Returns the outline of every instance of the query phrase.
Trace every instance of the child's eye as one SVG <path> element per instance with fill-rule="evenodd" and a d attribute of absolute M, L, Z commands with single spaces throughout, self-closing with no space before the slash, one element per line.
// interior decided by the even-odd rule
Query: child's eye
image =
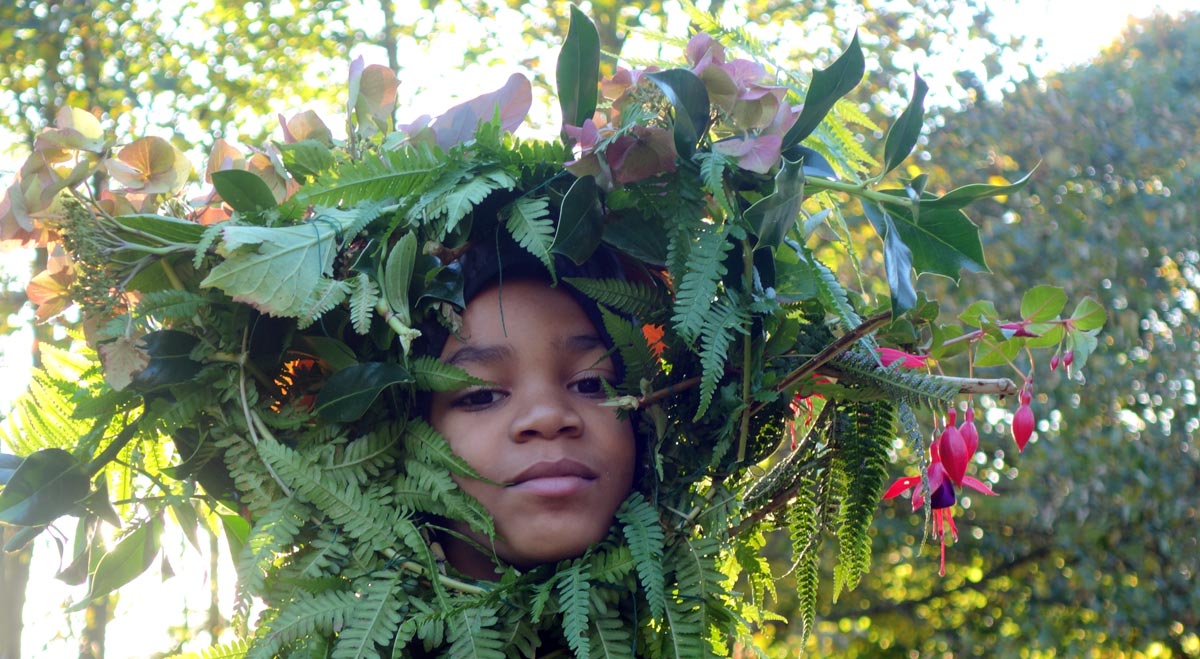
<path fill-rule="evenodd" d="M 500 391 L 492 389 L 478 389 L 466 392 L 455 399 L 452 403 L 452 407 L 470 410 L 485 408 L 498 402 L 502 399 L 503 395 Z"/>
<path fill-rule="evenodd" d="M 585 396 L 594 397 L 606 397 L 605 386 L 606 379 L 598 375 L 581 378 L 569 384 L 568 388 L 574 392 Z"/>

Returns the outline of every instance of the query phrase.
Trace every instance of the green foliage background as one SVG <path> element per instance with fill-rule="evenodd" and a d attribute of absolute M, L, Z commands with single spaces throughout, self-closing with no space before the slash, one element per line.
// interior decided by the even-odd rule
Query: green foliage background
<path fill-rule="evenodd" d="M 921 523 L 902 506 L 885 506 L 877 523 L 875 571 L 831 609 L 823 596 L 817 612 L 826 621 L 813 640 L 822 656 L 924 656 L 948 651 L 958 656 L 1016 656 L 1019 652 L 1079 656 L 1098 646 L 1105 657 L 1167 652 L 1174 656 L 1200 656 L 1198 588 L 1200 513 L 1193 491 L 1200 472 L 1197 405 L 1200 242 L 1196 212 L 1200 171 L 1200 18 L 1193 14 L 1179 19 L 1158 18 L 1133 26 L 1123 42 L 1086 67 L 1016 84 L 1003 98 L 985 99 L 967 75 L 957 93 L 977 100 L 930 119 L 943 127 L 932 137 L 943 172 L 932 172 L 934 181 L 1010 178 L 1041 163 L 1028 190 L 973 214 L 982 227 L 994 269 L 1004 271 L 1011 287 L 995 288 L 1001 280 L 970 276 L 960 290 L 1012 309 L 1021 290 L 1038 281 L 1064 286 L 1072 299 L 1092 294 L 1115 312 L 1085 375 L 1088 387 L 1057 387 L 1064 377 L 1042 365 L 1038 380 L 1039 439 L 1019 460 L 1000 438 L 1006 430 L 1003 414 L 980 426 L 993 468 L 1003 474 L 1000 498 L 966 512 L 947 578 L 937 578 L 930 545 L 920 557 Z M 293 18 L 250 21 L 244 3 L 216 1 L 206 19 L 231 26 L 221 69 L 198 83 L 180 72 L 205 52 L 202 47 L 161 48 L 163 25 L 126 2 L 49 3 L 19 0 L 0 9 L 0 98 L 5 126 L 28 140 L 64 103 L 100 107 L 115 120 L 135 106 L 166 126 L 177 117 L 152 111 L 161 91 L 182 102 L 169 105 L 216 137 L 232 129 L 232 98 L 261 114 L 282 87 L 321 99 L 323 85 L 300 88 L 300 63 L 310 57 L 342 58 L 354 39 L 414 38 L 430 26 L 390 24 L 378 36 L 356 32 L 343 21 L 354 3 L 292 0 Z M 915 53 L 929 48 L 936 34 L 956 34 L 954 24 L 922 20 L 944 6 L 936 0 L 925 0 L 900 9 L 863 11 L 867 50 L 887 38 Z M 798 20 L 806 34 L 829 30 L 828 53 L 836 52 L 837 34 L 848 26 L 847 3 L 817 2 L 794 8 L 747 5 L 746 14 L 766 22 Z M 622 14 L 615 3 L 596 2 L 593 9 L 606 49 L 619 50 L 624 27 L 661 25 L 661 4 Z M 992 44 L 987 72 L 1003 77 L 995 56 L 1004 45 L 988 29 L 983 9 L 962 35 Z M 566 6 L 528 10 L 530 38 L 548 34 L 566 17 Z M 894 58 L 874 59 L 867 68 L 890 80 Z M 265 57 L 285 37 L 296 57 Z M 893 91 L 877 85 L 864 101 L 888 102 Z M 484 17 L 511 8 L 463 2 Z M 781 654 L 788 643 L 788 627 L 775 628 Z M 79 54 L 87 51 L 117 58 L 107 65 Z M 262 96 L 246 95 L 250 79 Z M 943 302 L 959 293 L 939 290 Z"/>

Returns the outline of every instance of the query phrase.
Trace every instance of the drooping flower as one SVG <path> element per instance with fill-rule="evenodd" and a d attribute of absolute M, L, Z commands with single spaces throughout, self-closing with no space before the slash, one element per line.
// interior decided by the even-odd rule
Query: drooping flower
<path fill-rule="evenodd" d="M 1032 397 L 1028 385 L 1021 390 L 1019 397 L 1020 404 L 1014 415 L 1012 423 L 1012 435 L 1021 453 L 1031 437 L 1035 424 L 1035 418 L 1030 405 Z"/>
<path fill-rule="evenodd" d="M 919 368 L 927 365 L 929 358 L 927 355 L 918 355 L 912 354 L 893 348 L 882 347 L 877 349 L 882 364 L 886 367 L 890 366 L 898 361 L 903 368 Z"/>
<path fill-rule="evenodd" d="M 968 451 L 967 443 L 955 423 L 956 414 L 954 409 L 950 409 L 947 414 L 946 425 L 937 442 L 938 452 L 948 475 L 955 484 L 962 485 L 972 453 Z"/>

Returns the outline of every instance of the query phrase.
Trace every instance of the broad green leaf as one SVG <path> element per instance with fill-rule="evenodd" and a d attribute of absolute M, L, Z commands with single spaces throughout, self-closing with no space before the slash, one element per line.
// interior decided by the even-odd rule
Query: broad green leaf
<path fill-rule="evenodd" d="M 278 144 L 284 166 L 294 177 L 313 177 L 331 168 L 335 161 L 331 150 L 319 141 L 312 139 L 308 139 L 293 143 Z"/>
<path fill-rule="evenodd" d="M 226 513 L 220 513 L 219 515 L 225 534 L 231 556 L 240 556 L 251 531 L 252 527 L 249 521 L 239 515 Z"/>
<path fill-rule="evenodd" d="M 1021 349 L 1021 340 L 1013 340 L 998 342 L 991 339 L 982 340 L 976 352 L 975 367 L 1001 366 L 1008 363 L 1017 357 Z"/>
<path fill-rule="evenodd" d="M 133 376 L 132 387 L 141 392 L 153 391 L 162 387 L 188 381 L 198 373 L 203 365 L 191 358 L 191 352 L 199 342 L 199 338 L 178 330 L 162 330 L 148 334 L 142 338 L 142 348 L 150 357 L 148 364 Z"/>
<path fill-rule="evenodd" d="M 1067 295 L 1061 288 L 1047 285 L 1039 285 L 1029 290 L 1023 295 L 1020 308 L 1020 313 L 1023 320 L 1033 322 L 1043 322 L 1057 318 L 1064 308 L 1067 302 Z"/>
<path fill-rule="evenodd" d="M 575 181 L 564 197 L 560 209 L 559 221 L 551 252 L 568 257 L 578 265 L 587 260 L 599 245 L 604 229 L 604 214 L 600 203 L 598 189 L 594 177 L 587 175 Z"/>
<path fill-rule="evenodd" d="M 989 272 L 983 252 L 978 228 L 961 210 L 934 210 L 922 209 L 918 217 L 914 217 L 911 208 L 888 203 L 882 205 L 888 212 L 900 237 L 912 252 L 912 262 L 918 276 L 926 272 L 941 275 L 958 282 L 962 269 L 971 272 Z"/>
<path fill-rule="evenodd" d="M 897 317 L 916 304 L 917 297 L 912 275 L 913 263 L 913 254 L 909 247 L 903 242 L 890 214 L 881 206 L 867 202 L 863 202 L 864 211 L 884 243 L 884 264 L 891 295 L 892 316 Z"/>
<path fill-rule="evenodd" d="M 64 514 L 70 513 L 87 494 L 89 490 L 88 478 L 79 462 L 66 451 L 56 448 L 46 448 L 26 456 L 10 477 L 0 493 L 0 522 L 19 526 L 38 526 L 48 524 Z"/>
<path fill-rule="evenodd" d="M 657 85 L 672 104 L 674 109 L 674 121 L 673 134 L 676 151 L 681 158 L 690 158 L 700 138 L 707 129 L 710 116 L 710 103 L 707 90 L 701 80 L 688 69 L 672 69 L 651 73 L 647 77 Z"/>
<path fill-rule="evenodd" d="M 350 210 L 324 209 L 315 220 L 294 226 L 270 227 L 231 225 L 222 229 L 222 240 L 218 250 L 226 259 L 213 268 L 199 286 L 218 288 L 231 296 L 235 301 L 247 303 L 267 314 L 284 317 L 296 317 L 304 311 L 306 302 L 325 278 L 332 274 L 332 265 L 337 253 L 338 239 L 359 225 L 362 211 Z"/>
<path fill-rule="evenodd" d="M 957 188 L 939 198 L 922 200 L 922 210 L 937 209 L 960 209 L 980 199 L 1004 195 L 1014 192 L 1024 187 L 1029 181 L 1034 170 L 1031 171 L 1013 183 L 1006 185 L 972 184 Z"/>
<path fill-rule="evenodd" d="M 1084 297 L 1077 305 L 1071 316 L 1072 325 L 1076 329 L 1084 331 L 1096 330 L 1102 327 L 1106 320 L 1106 312 L 1103 306 L 1092 297 Z"/>
<path fill-rule="evenodd" d="M 144 572 L 154 561 L 158 554 L 160 546 L 159 539 L 162 523 L 160 519 L 155 517 L 127 534 L 115 547 L 101 558 L 91 578 L 87 599 L 72 607 L 76 609 L 85 607 L 88 602 L 116 591 Z"/>
<path fill-rule="evenodd" d="M 316 412 L 324 419 L 334 422 L 351 422 L 361 417 L 384 389 L 395 384 L 413 383 L 413 376 L 400 364 L 385 362 L 370 362 L 342 369 L 331 376 L 322 387 L 316 398 Z"/>
<path fill-rule="evenodd" d="M 342 341 L 328 337 L 304 335 L 296 338 L 296 343 L 314 357 L 326 363 L 334 372 L 358 363 L 352 349 Z"/>
<path fill-rule="evenodd" d="M 667 232 L 663 229 L 659 218 L 649 218 L 630 213 L 611 217 L 603 223 L 603 241 L 631 256 L 652 265 L 662 266 L 666 264 L 669 242 Z"/>
<path fill-rule="evenodd" d="M 813 149 L 804 146 L 796 145 L 783 154 L 784 159 L 794 159 L 802 161 L 804 176 L 828 179 L 837 181 L 839 177 L 832 165 L 825 156 Z"/>
<path fill-rule="evenodd" d="M 393 312 L 400 314 L 406 325 L 410 322 L 409 303 L 409 290 L 417 254 L 417 238 L 414 232 L 406 232 L 394 245 L 388 255 L 381 280 L 388 305 Z"/>
<path fill-rule="evenodd" d="M 934 324 L 931 331 L 932 336 L 930 356 L 938 360 L 950 358 L 965 351 L 970 347 L 970 343 L 964 340 L 948 344 L 947 342 L 965 334 L 964 329 L 958 325 L 940 325 Z"/>
<path fill-rule="evenodd" d="M 1066 328 L 1060 323 L 1042 324 L 1031 325 L 1026 329 L 1037 336 L 1024 339 L 1026 347 L 1033 348 L 1043 348 L 1056 346 L 1066 337 Z"/>
<path fill-rule="evenodd" d="M 13 474 L 23 461 L 23 457 L 4 453 L 0 453 L 0 486 L 7 484 Z"/>
<path fill-rule="evenodd" d="M 980 328 L 986 325 L 993 325 L 999 321 L 999 314 L 993 303 L 987 300 L 980 300 L 971 304 L 958 315 L 958 318 L 965 324 L 972 327 Z"/>
<path fill-rule="evenodd" d="M 147 214 L 135 214 L 115 217 L 112 221 L 122 228 L 134 232 L 149 234 L 166 242 L 188 244 L 196 244 L 201 240 L 205 227 L 189 221 L 163 216 Z M 145 243 L 145 238 L 137 236 L 126 236 L 133 242 Z"/>
<path fill-rule="evenodd" d="M 782 146 L 785 150 L 809 136 L 819 125 L 837 101 L 856 87 L 863 78 L 865 71 L 865 62 L 856 32 L 847 48 L 839 58 L 826 69 L 814 72 L 800 115 L 795 123 L 787 132 L 782 141 Z"/>
<path fill-rule="evenodd" d="M 1070 337 L 1069 344 L 1074 353 L 1073 362 L 1071 366 L 1072 369 L 1081 369 L 1098 345 L 1097 337 L 1099 330 L 1080 331 L 1076 329 L 1070 332 Z"/>
<path fill-rule="evenodd" d="M 929 87 L 919 75 L 914 74 L 915 80 L 913 94 L 909 104 L 889 130 L 885 141 L 883 174 L 889 172 L 906 159 L 916 144 L 923 126 L 924 114 L 923 102 Z"/>
<path fill-rule="evenodd" d="M 254 173 L 244 170 L 231 169 L 213 172 L 211 176 L 214 187 L 223 200 L 238 212 L 257 212 L 271 209 L 277 206 L 275 196 L 265 181 Z"/>
<path fill-rule="evenodd" d="M 472 376 L 461 368 L 454 365 L 441 362 L 431 356 L 423 356 L 412 360 L 410 364 L 411 373 L 416 385 L 417 389 L 424 391 L 455 391 L 471 386 L 486 384 L 484 380 Z"/>
<path fill-rule="evenodd" d="M 570 10 L 570 25 L 557 60 L 556 83 L 563 124 L 581 127 L 585 120 L 592 118 L 596 108 L 599 77 L 600 51 L 599 36 L 594 23 L 573 4 Z"/>
<path fill-rule="evenodd" d="M 744 216 L 756 237 L 760 246 L 777 248 L 791 229 L 796 226 L 804 196 L 804 175 L 802 170 L 801 161 L 791 161 L 783 159 L 782 166 L 775 177 L 775 191 L 759 200 L 744 212 Z"/>

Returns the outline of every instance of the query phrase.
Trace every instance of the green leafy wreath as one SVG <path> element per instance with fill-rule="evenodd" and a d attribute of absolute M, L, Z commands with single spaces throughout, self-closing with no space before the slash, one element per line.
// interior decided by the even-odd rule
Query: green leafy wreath
<path fill-rule="evenodd" d="M 725 55 L 740 38 L 702 14 L 682 68 L 627 71 L 600 80 L 596 28 L 576 9 L 557 66 L 563 142 L 527 141 L 512 136 L 532 101 L 529 82 L 515 75 L 501 89 L 409 126 L 393 127 L 396 79 L 386 68 L 353 63 L 350 77 L 349 138 L 339 143 L 312 112 L 285 122 L 284 141 L 247 156 L 220 140 L 210 156 L 208 196 L 189 205 L 180 198 L 191 165 L 166 139 L 142 137 L 116 150 L 92 115 L 68 108 L 42 137 L 7 197 L 0 222 L 6 239 L 62 245 L 69 257 L 38 276 L 29 290 L 43 320 L 78 304 L 94 353 L 46 352 L 46 365 L 10 418 L 4 439 L 26 457 L 0 456 L 0 521 L 21 528 L 7 548 L 19 547 L 65 515 L 79 518 L 71 572 L 97 599 L 119 588 L 152 564 L 168 515 L 188 531 L 223 532 L 237 561 L 242 641 L 212 649 L 203 656 L 726 657 L 774 618 L 775 577 L 762 552 L 768 534 L 781 529 L 790 538 L 804 634 L 815 619 L 820 548 L 827 535 L 838 539 L 834 592 L 855 586 L 871 562 L 869 527 L 880 499 L 913 487 L 944 548 L 956 487 L 991 488 L 964 473 L 979 441 L 971 416 L 956 426 L 953 401 L 962 394 L 1021 395 L 1013 429 L 1022 448 L 1032 429 L 1029 374 L 1016 366 L 1021 354 L 1039 347 L 1081 367 L 1105 318 L 1103 308 L 1086 298 L 1065 318 L 1065 295 L 1047 286 L 1026 293 L 1018 321 L 1006 322 L 989 302 L 976 303 L 950 324 L 938 323 L 938 306 L 915 290 L 913 274 L 987 270 L 978 231 L 961 210 L 972 201 L 1013 192 L 1025 184 L 971 185 L 935 194 L 924 175 L 887 178 L 913 151 L 923 124 L 924 82 L 917 76 L 909 105 L 889 127 L 880 162 L 854 138 L 854 125 L 877 129 L 846 96 L 864 76 L 858 39 L 805 86 L 791 73 Z M 553 271 L 556 257 L 582 262 L 603 243 L 645 270 L 642 280 L 572 280 L 605 309 L 604 324 L 626 368 L 610 404 L 636 414 L 652 458 L 645 478 L 620 508 L 608 537 L 581 556 L 483 583 L 462 578 L 441 558 L 434 531 L 447 519 L 492 534 L 488 513 L 452 480 L 474 472 L 416 412 L 420 392 L 457 390 L 475 379 L 412 348 L 430 322 L 452 327 L 463 304 L 462 278 L 451 265 L 467 248 L 492 240 L 502 231 Z M 810 246 L 819 226 L 846 234 L 857 207 L 881 239 L 888 297 L 876 308 L 845 286 Z M 1012 364 L 1025 383 L 931 375 L 924 366 L 963 353 L 977 366 Z M 898 434 L 922 460 L 921 475 L 902 479 L 886 492 L 889 452 Z M 916 413 L 949 408 L 926 443 Z M 126 525 L 119 543 L 108 549 L 96 531 L 101 521 Z M 111 191 L 87 186 L 101 173 L 120 184 Z M 249 605 L 257 598 L 267 605 L 251 626 Z"/>

